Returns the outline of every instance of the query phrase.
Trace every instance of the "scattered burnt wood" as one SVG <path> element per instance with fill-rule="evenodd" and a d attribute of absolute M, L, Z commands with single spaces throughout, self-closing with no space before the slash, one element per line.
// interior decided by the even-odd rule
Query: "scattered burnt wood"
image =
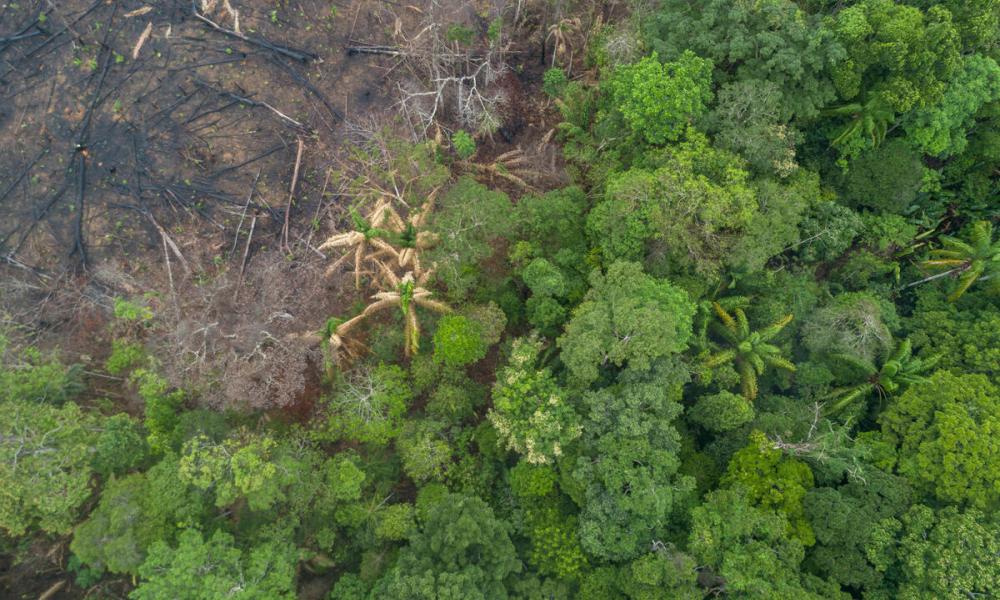
<path fill-rule="evenodd" d="M 94 0 L 66 0 L 51 8 L 46 0 L 28 0 L 0 17 L 0 203 L 6 214 L 0 222 L 0 262 L 13 271 L 92 272 L 124 249 L 135 260 L 169 261 L 161 279 L 177 279 L 181 261 L 162 233 L 166 233 L 192 264 L 205 258 L 190 253 L 191 235 L 223 235 L 221 254 L 241 266 L 250 282 L 258 245 L 263 251 L 289 250 L 301 262 L 315 223 L 324 223 L 326 212 L 340 210 L 318 188 L 326 183 L 316 165 L 330 162 L 345 125 L 344 107 L 354 110 L 359 88 L 373 91 L 372 105 L 383 92 L 364 80 L 351 82 L 348 90 L 339 80 L 342 67 L 356 70 L 340 51 L 349 24 L 346 20 L 323 71 L 314 68 L 331 42 L 327 31 L 302 34 L 330 5 L 319 0 L 304 0 L 307 14 L 289 11 L 275 27 L 267 12 L 249 2 L 238 3 L 240 26 L 224 12 L 203 11 L 189 0 L 125 4 Z M 299 154 L 299 139 L 310 147 Z"/>
<path fill-rule="evenodd" d="M 382 55 L 392 56 L 396 57 L 401 56 L 408 56 L 408 53 L 397 47 L 379 45 L 358 44 L 346 46 L 346 49 L 349 56 L 361 54 Z"/>
<path fill-rule="evenodd" d="M 261 38 L 246 35 L 231 29 L 223 27 L 208 18 L 199 12 L 196 0 L 192 0 L 191 8 L 193 16 L 206 24 L 212 29 L 225 35 L 242 41 L 289 57 L 304 63 L 317 60 L 319 56 L 311 52 L 293 48 L 273 43 Z"/>
<path fill-rule="evenodd" d="M 297 69 L 281 60 L 280 57 L 270 56 L 269 60 L 285 73 L 292 77 L 298 84 L 302 86 L 322 103 L 327 109 L 333 117 L 340 121 L 344 119 L 343 114 L 333 106 L 324 94 L 304 77 Z"/>
<path fill-rule="evenodd" d="M 311 129 L 299 121 L 289 116 L 265 101 L 259 101 L 237 93 L 216 89 L 207 83 L 196 78 L 194 82 L 198 85 L 206 89 L 211 90 L 222 97 L 228 98 L 238 103 L 252 107 L 262 107 L 267 109 L 275 115 L 283 122 L 291 126 L 304 133 L 311 133 Z"/>

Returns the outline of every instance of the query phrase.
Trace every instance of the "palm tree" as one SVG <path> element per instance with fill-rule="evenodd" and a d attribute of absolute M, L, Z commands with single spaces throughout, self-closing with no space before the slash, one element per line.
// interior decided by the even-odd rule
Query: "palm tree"
<path fill-rule="evenodd" d="M 926 281 L 947 275 L 958 275 L 958 284 L 955 290 L 948 296 L 948 300 L 953 302 L 959 298 L 979 279 L 988 279 L 1000 275 L 1000 241 L 993 242 L 993 224 L 988 221 L 978 221 L 972 225 L 968 243 L 950 236 L 941 236 L 942 248 L 930 251 L 931 258 L 922 262 L 923 266 L 931 268 L 948 268 L 946 272 L 924 280 Z"/>
<path fill-rule="evenodd" d="M 377 251 L 393 251 L 392 247 L 380 238 L 391 236 L 391 231 L 383 227 L 402 229 L 404 226 L 401 219 L 392 207 L 388 200 L 380 200 L 373 209 L 367 218 L 361 216 L 359 212 L 352 208 L 350 212 L 354 227 L 353 231 L 333 235 L 321 244 L 318 249 L 322 251 L 329 248 L 353 248 L 354 266 L 356 288 L 361 289 L 362 266 L 366 258 L 370 256 Z M 347 253 L 327 270 L 334 270 L 351 253 Z"/>
<path fill-rule="evenodd" d="M 423 229 L 429 216 L 433 209 L 436 194 L 439 188 L 435 188 L 430 194 L 425 202 L 418 211 L 411 211 L 405 223 L 400 219 L 398 227 L 393 236 L 393 241 L 399 248 L 391 248 L 382 250 L 373 256 L 379 259 L 387 256 L 395 259 L 399 267 L 404 269 L 411 268 L 416 272 L 421 271 L 418 252 L 431 248 L 439 241 L 435 233 Z"/>
<path fill-rule="evenodd" d="M 731 347 L 708 357 L 704 364 L 707 368 L 714 368 L 733 361 L 740 376 L 742 392 L 745 398 L 751 401 L 756 398 L 758 389 L 757 378 L 764 373 L 767 365 L 793 372 L 796 370 L 795 365 L 780 355 L 780 348 L 769 343 L 793 318 L 791 313 L 760 331 L 751 331 L 744 311 L 740 308 L 734 308 L 731 315 L 719 302 L 713 302 L 712 307 L 720 321 L 713 323 L 712 330 L 725 340 Z"/>
<path fill-rule="evenodd" d="M 517 147 L 513 150 L 498 155 L 491 164 L 483 164 L 472 162 L 471 158 L 460 163 L 482 174 L 504 179 L 517 185 L 530 192 L 537 191 L 526 179 L 537 177 L 542 174 L 533 168 L 532 161 L 521 148 Z"/>
<path fill-rule="evenodd" d="M 391 291 L 381 291 L 371 296 L 375 301 L 370 304 L 358 315 L 338 325 L 329 339 L 332 350 L 343 346 L 343 338 L 354 326 L 374 314 L 389 308 L 399 308 L 404 318 L 404 351 L 407 358 L 418 351 L 420 330 L 416 307 L 418 306 L 442 313 L 452 312 L 448 305 L 432 299 L 433 293 L 424 287 L 433 271 L 419 272 L 409 271 L 400 278 L 382 262 L 376 261 L 377 266 Z"/>
<path fill-rule="evenodd" d="M 737 308 L 745 309 L 750 303 L 750 299 L 745 296 L 728 296 L 720 298 L 707 298 L 698 302 L 694 319 L 695 344 L 700 348 L 708 348 L 710 344 L 708 334 L 709 327 L 715 320 L 715 303 L 727 311 Z"/>
<path fill-rule="evenodd" d="M 551 37 L 554 41 L 551 62 L 551 67 L 555 67 L 557 59 L 566 57 L 565 71 L 568 75 L 572 67 L 573 58 L 575 48 L 570 37 L 579 34 L 582 27 L 582 23 L 580 18 L 565 18 L 548 27 L 547 34 L 544 42 L 547 43 Z"/>
<path fill-rule="evenodd" d="M 835 146 L 839 146 L 858 134 L 862 134 L 870 139 L 874 147 L 878 147 L 884 139 L 888 131 L 888 127 L 895 119 L 894 112 L 887 102 L 880 97 L 876 97 L 864 103 L 855 102 L 825 110 L 823 115 L 832 117 L 845 116 L 851 119 L 831 143 Z"/>
<path fill-rule="evenodd" d="M 922 383 L 926 381 L 922 374 L 933 367 L 940 358 L 936 356 L 925 360 L 911 356 L 911 342 L 907 339 L 900 342 L 879 369 L 870 361 L 849 355 L 837 354 L 835 357 L 861 370 L 866 376 L 866 380 L 855 385 L 834 390 L 828 397 L 837 400 L 827 412 L 831 414 L 839 412 L 856 400 L 866 397 L 875 390 L 882 396 L 893 394 L 906 386 Z"/>

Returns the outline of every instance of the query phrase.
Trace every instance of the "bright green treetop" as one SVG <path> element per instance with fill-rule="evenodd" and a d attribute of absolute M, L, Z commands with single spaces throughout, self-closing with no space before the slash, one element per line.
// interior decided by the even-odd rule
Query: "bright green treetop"
<path fill-rule="evenodd" d="M 606 263 L 618 260 L 643 260 L 657 266 L 657 272 L 694 272 L 711 275 L 717 273 L 734 243 L 748 226 L 760 208 L 744 161 L 735 154 L 712 146 L 705 135 L 690 129 L 685 142 L 648 156 L 648 164 L 610 175 L 603 199 L 592 209 L 587 218 L 587 228 L 594 246 L 599 247 Z M 653 250 L 660 257 L 655 261 L 649 260 Z"/>
<path fill-rule="evenodd" d="M 785 516 L 791 529 L 791 534 L 800 540 L 804 546 L 812 546 L 816 539 L 803 510 L 803 499 L 807 491 L 813 487 L 813 475 L 808 466 L 802 461 L 789 457 L 774 447 L 761 432 L 754 432 L 750 437 L 750 442 L 733 456 L 720 483 L 725 487 L 740 486 L 744 489 L 746 499 L 755 506 L 780 512 Z"/>
<path fill-rule="evenodd" d="M 790 534 L 791 528 L 784 514 L 754 506 L 740 488 L 717 490 L 709 493 L 702 504 L 692 511 L 688 549 L 706 574 L 711 572 L 721 578 L 719 583 L 728 594 L 736 597 L 757 600 L 788 598 L 815 600 L 841 598 L 835 586 L 827 586 L 814 592 L 805 586 L 817 587 L 817 583 L 798 571 L 804 556 L 804 549 L 799 539 Z"/>
<path fill-rule="evenodd" d="M 941 98 L 953 73 L 960 63 L 958 34 L 951 23 L 951 14 L 945 9 L 933 6 L 925 13 L 919 9 L 889 0 L 863 0 L 838 12 L 832 19 L 833 31 L 847 52 L 847 59 L 838 63 L 834 70 L 834 80 L 841 96 L 846 100 L 879 98 L 889 110 L 897 114 L 904 113 L 916 107 L 929 105 Z"/>
<path fill-rule="evenodd" d="M 98 436 L 96 420 L 73 403 L 67 403 L 60 407 L 21 400 L 0 401 L 0 521 L 0 528 L 12 536 L 19 536 L 34 528 L 53 534 L 67 534 L 76 521 L 79 507 L 90 497 L 92 473 L 91 454 Z"/>
<path fill-rule="evenodd" d="M 591 288 L 584 300 L 575 310 L 563 336 L 558 339 L 562 360 L 574 377 L 585 384 L 599 378 L 599 369 L 612 366 L 641 370 L 647 370 L 656 359 L 684 351 L 691 334 L 695 309 L 686 292 L 666 281 L 656 279 L 644 273 L 638 263 L 620 261 L 609 265 L 606 274 L 596 269 L 591 276 Z"/>
<path fill-rule="evenodd" d="M 531 464 L 548 464 L 560 457 L 571 442 L 580 436 L 582 430 L 579 415 L 567 401 L 565 392 L 560 388 L 549 368 L 538 365 L 538 359 L 543 344 L 536 336 L 515 340 L 507 365 L 499 370 L 493 389 L 493 407 L 488 417 L 507 447 L 519 453 Z"/>
<path fill-rule="evenodd" d="M 898 472 L 912 481 L 915 487 L 945 502 L 958 503 L 984 509 L 994 509 L 1000 504 L 1000 391 L 984 375 L 955 375 L 946 371 L 937 371 L 925 384 L 911 387 L 879 416 L 886 439 L 898 447 Z"/>
<path fill-rule="evenodd" d="M 657 145 L 676 140 L 683 134 L 689 122 L 703 113 L 712 96 L 711 89 L 712 63 L 689 51 L 682 53 L 675 62 L 662 63 L 655 52 L 634 64 L 621 66 L 616 69 L 608 82 L 612 105 L 621 111 L 633 134 L 651 144 Z"/>
<path fill-rule="evenodd" d="M 172 547 L 163 541 L 158 541 L 150 548 L 148 557 L 139 569 L 143 581 L 129 596 L 134 600 L 174 600 L 181 598 L 192 600 L 215 600 L 222 598 L 237 600 L 273 600 L 294 598 L 297 555 L 295 547 L 279 541 L 270 541 L 255 545 L 249 551 L 242 551 L 235 544 L 232 536 L 219 530 L 206 539 L 198 530 L 189 529 L 180 534 L 177 548 Z"/>
<path fill-rule="evenodd" d="M 887 580 L 886 597 L 945 600 L 963 600 L 971 598 L 987 598 L 1000 596 L 1000 528 L 993 517 L 974 509 L 963 512 L 952 506 L 937 511 L 917 503 L 898 519 L 894 518 L 883 521 L 872 531 L 871 540 L 866 547 L 867 555 L 879 571 L 884 572 Z"/>
<path fill-rule="evenodd" d="M 910 140 L 928 154 L 945 157 L 963 153 L 968 143 L 967 131 L 976 123 L 974 117 L 981 107 L 1000 98 L 1000 67 L 993 58 L 976 54 L 963 57 L 960 69 L 937 103 L 914 112 L 905 125 Z"/>

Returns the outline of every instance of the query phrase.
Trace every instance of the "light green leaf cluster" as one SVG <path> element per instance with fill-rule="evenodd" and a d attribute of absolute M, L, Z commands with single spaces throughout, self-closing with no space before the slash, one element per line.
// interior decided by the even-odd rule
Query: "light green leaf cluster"
<path fill-rule="evenodd" d="M 526 461 L 532 464 L 548 464 L 561 456 L 570 443 L 580 436 L 582 430 L 580 418 L 573 406 L 567 403 L 565 393 L 559 386 L 549 369 L 538 364 L 538 359 L 542 349 L 542 341 L 535 336 L 515 340 L 507 365 L 499 370 L 493 389 L 493 408 L 489 413 L 488 418 L 508 448 L 522 455 Z"/>
<path fill-rule="evenodd" d="M 672 62 L 662 63 L 655 52 L 634 64 L 618 67 L 609 79 L 608 86 L 613 106 L 620 110 L 635 136 L 655 145 L 677 140 L 684 132 L 690 121 L 705 112 L 707 103 L 712 99 L 711 87 L 712 63 L 688 51 Z"/>
<path fill-rule="evenodd" d="M 933 105 L 914 112 L 905 125 L 910 139 L 927 154 L 946 157 L 962 153 L 968 145 L 968 130 L 974 125 L 974 117 L 981 107 L 1000 98 L 1000 67 L 993 58 L 977 54 L 963 57 L 960 70 L 949 84 L 940 101 Z"/>
<path fill-rule="evenodd" d="M 983 375 L 955 375 L 946 371 L 938 371 L 924 384 L 909 389 L 880 416 L 884 436 L 898 446 L 898 471 L 912 481 L 915 487 L 945 502 L 992 510 L 1000 505 L 1000 391 Z"/>
<path fill-rule="evenodd" d="M 51 534 L 67 534 L 77 520 L 79 507 L 92 495 L 92 476 L 91 455 L 97 436 L 96 419 L 69 401 L 61 407 L 21 400 L 0 401 L 0 483 L 0 528 L 13 537 L 20 536 L 35 528 Z"/>

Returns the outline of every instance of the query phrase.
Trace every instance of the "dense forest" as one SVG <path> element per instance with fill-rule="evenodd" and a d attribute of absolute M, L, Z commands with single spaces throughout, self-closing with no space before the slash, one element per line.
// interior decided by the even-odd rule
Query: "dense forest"
<path fill-rule="evenodd" d="M 234 257 L 189 276 L 177 228 L 157 226 L 150 272 L 170 274 L 158 287 L 123 286 L 104 310 L 87 357 L 61 347 L 58 323 L 23 322 L 5 303 L 0 328 L 0 571 L 11 598 L 252 599 L 773 599 L 962 600 L 1000 597 L 1000 180 L 1000 0 L 636 0 L 625 4 L 547 0 L 534 3 L 417 6 L 385 27 L 386 43 L 353 43 L 350 60 L 398 61 L 390 115 L 337 139 L 338 159 L 318 174 L 333 212 L 306 210 L 269 224 L 244 207 L 237 230 L 219 244 Z M 180 319 L 197 293 L 236 273 L 241 287 L 198 328 Z M 273 301 L 275 286 L 295 295 L 319 288 L 337 311 Z M 253 337 L 226 320 L 227 306 L 260 303 Z M 233 22 L 204 4 L 194 13 L 228 30 Z M 301 134 L 287 202 L 291 212 L 303 143 Z M 274 263 L 258 263 L 267 226 Z M 241 339 L 240 355 L 221 351 L 227 339 Z M 278 9 L 260 19 L 281 23 Z"/>

